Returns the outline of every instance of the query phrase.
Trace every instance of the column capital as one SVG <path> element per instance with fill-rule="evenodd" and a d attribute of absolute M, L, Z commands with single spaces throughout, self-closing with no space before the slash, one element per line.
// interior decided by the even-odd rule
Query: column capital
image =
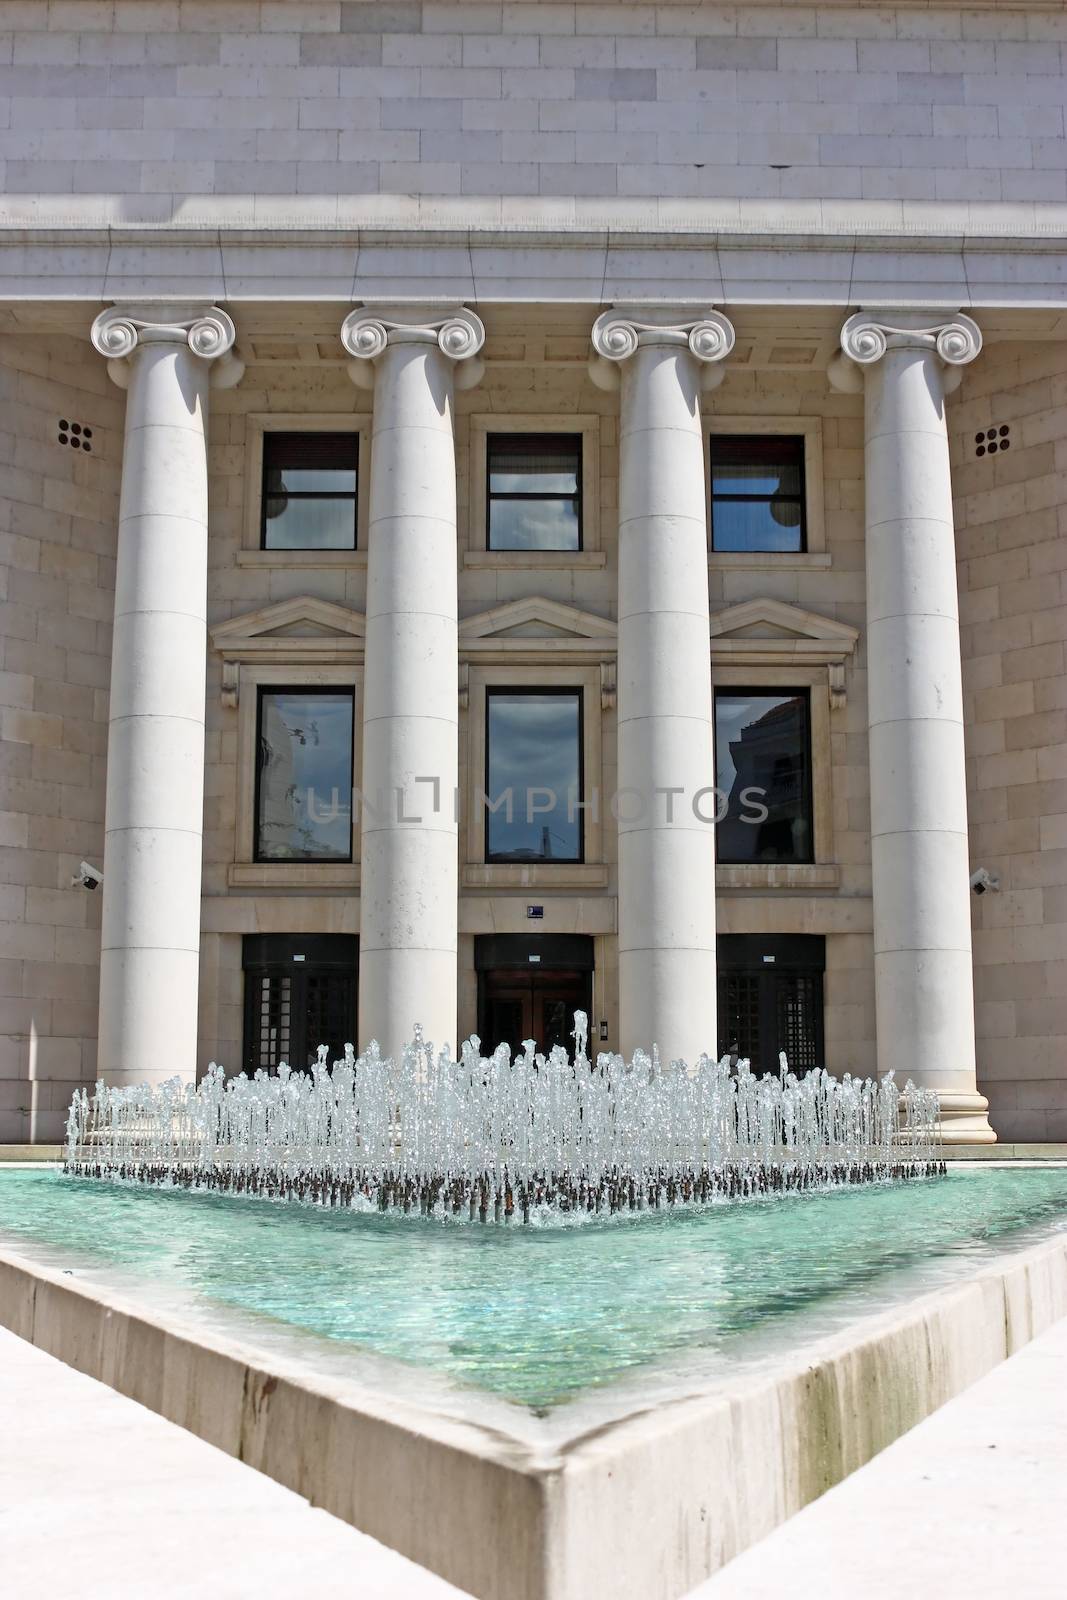
<path fill-rule="evenodd" d="M 635 307 L 615 307 L 599 315 L 593 326 L 591 336 L 596 355 L 590 363 L 590 375 L 600 388 L 609 389 L 619 386 L 619 364 L 633 356 L 640 347 L 665 344 L 686 347 L 695 358 L 711 368 L 703 376 L 703 388 L 714 388 L 721 380 L 724 370 L 710 365 L 721 362 L 730 354 L 735 342 L 735 331 L 729 319 L 720 312 L 709 309 L 696 310 Z"/>
<path fill-rule="evenodd" d="M 959 369 L 976 358 L 983 346 L 980 327 L 970 316 L 958 311 L 885 312 L 861 310 L 848 318 L 842 326 L 840 337 L 840 353 L 831 361 L 830 378 L 832 386 L 841 390 L 856 392 L 862 387 L 862 369 L 874 365 L 891 349 L 918 349 L 935 354 L 949 369 Z M 957 370 L 947 388 L 957 386 L 962 374 Z"/>
<path fill-rule="evenodd" d="M 413 343 L 436 344 L 443 355 L 456 364 L 455 382 L 459 388 L 472 388 L 483 375 L 484 365 L 478 356 L 486 340 L 482 320 L 467 307 L 393 306 L 366 304 L 348 314 L 341 327 L 341 342 L 353 359 L 347 368 L 352 381 L 362 388 L 374 388 L 374 364 L 390 344 Z"/>
<path fill-rule="evenodd" d="M 232 354 L 236 336 L 235 326 L 229 314 L 216 305 L 174 303 L 157 305 L 139 304 L 117 304 L 101 312 L 93 322 L 90 337 L 94 348 L 108 359 L 109 374 L 119 387 L 127 388 L 129 380 L 129 359 L 142 347 L 151 344 L 186 344 L 195 356 L 212 364 L 211 380 L 214 387 L 229 388 L 239 382 L 244 373 L 244 364 Z"/>

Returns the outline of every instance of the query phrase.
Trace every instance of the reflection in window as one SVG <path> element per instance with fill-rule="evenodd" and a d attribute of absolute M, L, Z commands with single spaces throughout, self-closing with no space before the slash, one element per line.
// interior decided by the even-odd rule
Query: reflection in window
<path fill-rule="evenodd" d="M 260 861 L 350 861 L 352 857 L 352 803 L 353 691 L 260 690 L 257 737 L 256 859 Z"/>
<path fill-rule="evenodd" d="M 323 550 L 356 548 L 356 513 L 358 462 L 358 435 L 353 432 L 266 432 L 263 438 L 262 538 L 263 549 Z"/>
<path fill-rule="evenodd" d="M 491 550 L 579 550 L 581 546 L 581 440 L 579 435 L 492 435 L 487 437 L 487 547 Z"/>
<path fill-rule="evenodd" d="M 711 499 L 712 549 L 717 552 L 792 552 L 806 549 L 804 509 L 804 441 L 802 437 L 711 436 Z"/>
<path fill-rule="evenodd" d="M 732 690 L 715 692 L 717 775 L 720 820 L 716 832 L 718 858 L 722 863 L 811 862 L 813 858 L 810 709 L 808 690 Z"/>
<path fill-rule="evenodd" d="M 486 859 L 491 862 L 581 861 L 583 850 L 581 796 L 582 703 L 580 689 L 555 692 L 512 690 L 487 691 L 486 792 Z"/>

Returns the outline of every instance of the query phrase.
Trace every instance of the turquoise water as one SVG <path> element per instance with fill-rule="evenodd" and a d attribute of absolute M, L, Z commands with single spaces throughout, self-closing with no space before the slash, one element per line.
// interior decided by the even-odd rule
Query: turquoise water
<path fill-rule="evenodd" d="M 521 1228 L 329 1212 L 251 1200 L 134 1188 L 65 1178 L 54 1170 L 0 1169 L 0 1246 L 41 1245 L 64 1267 L 122 1268 L 126 1282 L 191 1295 L 203 1305 L 228 1307 L 435 1372 L 540 1411 L 633 1374 L 697 1354 L 731 1361 L 752 1348 L 770 1327 L 795 1339 L 837 1307 L 853 1316 L 880 1309 L 905 1287 L 926 1288 L 964 1268 L 979 1266 L 994 1244 L 1024 1243 L 1067 1223 L 1067 1168 L 988 1169 L 892 1187 L 875 1186 L 572 1226 Z"/>

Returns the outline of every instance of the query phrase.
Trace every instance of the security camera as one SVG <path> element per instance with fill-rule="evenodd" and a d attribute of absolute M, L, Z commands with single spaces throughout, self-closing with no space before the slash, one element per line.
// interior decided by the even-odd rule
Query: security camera
<path fill-rule="evenodd" d="M 982 895 L 988 891 L 999 891 L 999 878 L 991 874 L 984 868 L 979 868 L 971 874 L 969 882 L 971 890 L 976 895 Z"/>
<path fill-rule="evenodd" d="M 79 866 L 78 872 L 71 878 L 71 887 L 80 887 L 93 892 L 103 883 L 103 873 L 83 860 Z"/>

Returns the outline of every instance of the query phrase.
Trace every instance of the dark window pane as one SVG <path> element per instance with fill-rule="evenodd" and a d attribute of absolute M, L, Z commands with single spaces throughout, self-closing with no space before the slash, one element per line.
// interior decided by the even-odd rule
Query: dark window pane
<path fill-rule="evenodd" d="M 487 544 L 490 549 L 576 550 L 581 548 L 581 438 L 575 435 L 491 435 L 487 441 Z"/>
<path fill-rule="evenodd" d="M 712 544 L 715 551 L 799 551 L 805 548 L 804 505 L 804 438 L 784 437 L 712 436 L 711 445 Z"/>
<path fill-rule="evenodd" d="M 576 550 L 580 549 L 580 530 L 577 500 L 523 498 L 519 499 L 491 499 L 489 509 L 489 548 L 497 550 L 515 549 Z"/>
<path fill-rule="evenodd" d="M 265 691 L 260 691 L 256 854 L 258 860 L 349 861 L 352 854 L 352 773 L 353 697 L 351 693 Z"/>
<path fill-rule="evenodd" d="M 487 696 L 487 724 L 486 835 L 487 859 L 494 861 L 578 861 L 582 855 L 581 810 L 581 692 L 576 690 L 557 693 L 490 691 Z"/>
<path fill-rule="evenodd" d="M 809 697 L 807 691 L 738 691 L 717 691 L 715 703 L 716 725 L 717 785 L 727 807 L 716 831 L 718 860 L 731 863 L 804 862 L 813 860 Z"/>
<path fill-rule="evenodd" d="M 358 437 L 355 433 L 266 433 L 263 444 L 263 547 L 269 549 L 355 549 L 358 472 Z"/>
<path fill-rule="evenodd" d="M 578 435 L 490 435 L 487 441 L 490 491 L 512 493 L 577 493 L 579 484 L 581 440 Z"/>
<path fill-rule="evenodd" d="M 265 469 L 286 475 L 293 470 L 304 471 L 345 471 L 355 476 L 358 464 L 358 436 L 355 432 L 333 431 L 319 433 L 311 432 L 270 432 L 264 434 L 263 444 Z"/>

